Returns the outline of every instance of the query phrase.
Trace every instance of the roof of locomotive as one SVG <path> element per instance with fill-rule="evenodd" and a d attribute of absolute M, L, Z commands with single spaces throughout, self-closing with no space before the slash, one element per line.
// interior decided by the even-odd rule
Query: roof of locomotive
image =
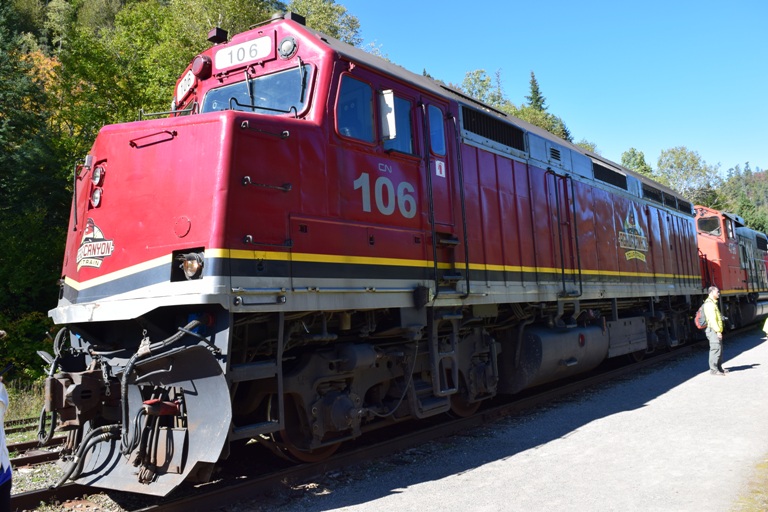
<path fill-rule="evenodd" d="M 593 152 L 589 151 L 566 140 L 560 138 L 546 130 L 495 108 L 450 87 L 432 78 L 414 73 L 401 66 L 356 47 L 308 27 L 302 28 L 325 43 L 342 57 L 368 67 L 398 78 L 403 81 L 440 97 L 446 97 L 460 104 L 480 109 L 502 120 L 545 139 L 550 140 L 575 152 L 583 155 L 592 160 L 611 167 L 657 189 L 680 198 L 685 199 L 682 195 L 666 186 Z M 295 16 L 291 13 L 285 13 L 285 19 L 290 19 Z"/>

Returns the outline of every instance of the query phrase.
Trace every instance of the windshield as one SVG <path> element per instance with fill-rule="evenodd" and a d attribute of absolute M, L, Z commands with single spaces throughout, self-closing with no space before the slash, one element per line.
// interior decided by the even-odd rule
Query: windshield
<path fill-rule="evenodd" d="M 698 228 L 699 232 L 709 234 L 715 236 L 721 236 L 721 228 L 720 221 L 719 217 L 713 216 L 715 217 L 705 217 L 698 219 Z"/>
<path fill-rule="evenodd" d="M 303 110 L 308 100 L 307 87 L 310 82 L 311 66 L 307 65 L 302 65 L 295 68 L 272 74 L 261 76 L 212 90 L 206 94 L 202 107 L 202 112 L 220 111 L 228 109 L 272 115 L 288 113 L 296 115 Z"/>

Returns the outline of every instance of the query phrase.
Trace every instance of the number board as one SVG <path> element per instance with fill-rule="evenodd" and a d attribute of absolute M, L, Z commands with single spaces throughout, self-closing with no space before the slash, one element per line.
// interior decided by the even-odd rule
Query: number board
<path fill-rule="evenodd" d="M 192 71 L 190 69 L 179 83 L 177 87 L 176 98 L 177 103 L 180 104 L 192 88 L 195 82 L 195 77 Z"/>
<path fill-rule="evenodd" d="M 215 53 L 214 62 L 215 66 L 218 70 L 222 70 L 272 58 L 275 56 L 274 33 L 273 34 L 264 36 L 248 41 L 229 46 L 224 46 Z"/>

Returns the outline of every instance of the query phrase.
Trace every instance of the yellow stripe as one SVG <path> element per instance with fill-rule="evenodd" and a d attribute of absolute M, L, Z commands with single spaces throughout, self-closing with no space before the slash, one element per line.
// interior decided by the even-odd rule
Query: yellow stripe
<path fill-rule="evenodd" d="M 225 259 L 287 261 L 364 265 L 427 268 L 433 268 L 433 262 L 426 260 L 350 256 L 264 251 L 251 251 L 214 248 L 205 251 L 207 257 Z M 65 277 L 65 283 L 77 291 L 100 285 L 170 263 L 172 254 L 163 256 L 125 269 L 82 282 L 77 281 L 69 277 Z M 577 275 L 579 270 L 543 267 L 484 264 L 470 263 L 470 270 L 481 271 L 559 274 Z M 659 274 L 639 272 L 583 270 L 583 275 L 621 277 L 642 277 L 672 279 L 700 279 L 695 275 Z M 448 269 L 454 267 L 448 263 L 439 263 L 437 268 Z M 729 290 L 722 293 L 735 293 L 739 290 Z M 458 269 L 464 268 L 464 264 L 459 264 Z"/>
<path fill-rule="evenodd" d="M 206 252 L 222 258 L 230 257 L 235 259 L 291 261 L 331 263 L 341 263 L 432 268 L 433 263 L 427 260 L 398 259 L 388 258 L 326 255 L 306 253 L 294 253 L 262 251 L 249 251 L 218 249 L 214 249 Z M 470 270 L 483 271 L 537 273 L 560 273 L 564 270 L 560 268 L 483 264 L 469 263 Z M 643 272 L 609 271 L 583 270 L 582 274 L 601 276 L 632 277 L 646 277 L 676 279 L 697 279 L 701 276 L 695 275 L 659 274 Z M 571 269 L 564 269 L 566 274 L 576 275 L 580 271 Z M 439 268 L 453 268 L 449 263 L 439 263 Z M 461 263 L 455 266 L 460 269 L 465 266 Z"/>
<path fill-rule="evenodd" d="M 104 284 L 147 270 L 163 265 L 167 265 L 171 263 L 171 253 L 167 255 L 147 261 L 137 265 L 82 282 L 79 282 L 69 277 L 65 276 L 64 280 L 66 284 L 74 289 L 79 291 L 83 289 Z M 87 286 L 83 285 L 87 282 Z"/>

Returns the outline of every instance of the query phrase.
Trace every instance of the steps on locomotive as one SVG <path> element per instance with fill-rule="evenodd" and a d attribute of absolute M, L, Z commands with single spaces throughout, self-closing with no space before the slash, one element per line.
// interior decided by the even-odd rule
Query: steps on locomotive
<path fill-rule="evenodd" d="M 451 323 L 451 332 L 447 338 L 447 342 L 441 340 L 436 329 L 432 329 L 430 336 L 430 353 L 432 360 L 432 377 L 433 383 L 432 392 L 437 397 L 446 397 L 457 392 L 458 372 L 459 365 L 457 348 L 459 323 L 462 318 L 462 314 L 446 311 L 434 312 L 433 324 L 446 321 Z"/>
<path fill-rule="evenodd" d="M 279 366 L 276 361 L 271 360 L 240 364 L 233 364 L 230 368 L 228 375 L 230 382 L 238 382 L 262 379 L 274 377 L 278 374 Z"/>
<path fill-rule="evenodd" d="M 266 421 L 258 423 L 234 427 L 230 440 L 248 439 L 254 438 L 260 435 L 276 432 L 282 429 L 278 421 Z"/>
<path fill-rule="evenodd" d="M 408 392 L 409 401 L 412 405 L 412 413 L 417 418 L 424 418 L 446 412 L 450 409 L 450 400 L 448 396 L 440 397 L 434 395 L 432 384 L 421 380 L 412 379 Z"/>
<path fill-rule="evenodd" d="M 280 378 L 281 367 L 276 360 L 268 360 L 262 361 L 231 365 L 228 375 L 231 382 L 238 382 L 276 378 Z M 246 439 L 253 438 L 263 434 L 267 434 L 281 430 L 282 426 L 279 421 L 273 420 L 267 420 L 245 425 L 235 426 L 230 437 L 231 440 Z M 282 400 L 280 400 L 279 409 L 283 408 Z"/>

